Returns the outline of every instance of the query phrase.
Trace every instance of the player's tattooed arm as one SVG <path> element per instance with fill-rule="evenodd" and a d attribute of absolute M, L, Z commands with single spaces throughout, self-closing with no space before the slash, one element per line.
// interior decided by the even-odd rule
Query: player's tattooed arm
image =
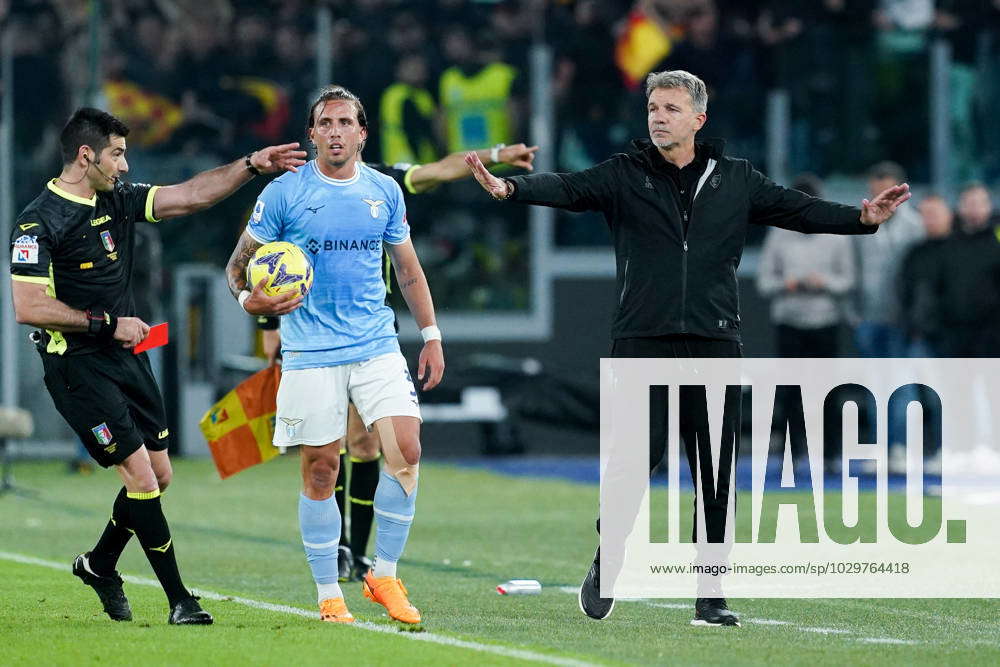
<path fill-rule="evenodd" d="M 421 330 L 436 326 L 436 321 L 433 303 L 428 284 L 411 241 L 409 239 L 399 244 L 385 244 L 394 266 L 402 294 L 410 311 Z M 440 337 L 426 341 L 418 359 L 418 380 L 426 380 L 423 385 L 424 390 L 431 389 L 441 381 L 445 366 L 441 341 Z"/>
<path fill-rule="evenodd" d="M 267 279 L 263 279 L 256 285 L 249 285 L 246 278 L 248 265 L 254 254 L 262 245 L 244 230 L 227 264 L 226 270 L 227 282 L 231 292 L 246 312 L 252 315 L 273 317 L 288 314 L 300 306 L 303 300 L 302 295 L 297 292 L 289 292 L 271 297 L 262 290 Z M 247 292 L 246 296 L 241 297 L 242 292 Z"/>
<path fill-rule="evenodd" d="M 250 289 L 247 285 L 246 270 L 251 257 L 262 244 L 257 241 L 244 231 L 241 235 L 237 244 L 227 264 L 226 270 L 228 286 L 235 299 L 243 290 Z"/>

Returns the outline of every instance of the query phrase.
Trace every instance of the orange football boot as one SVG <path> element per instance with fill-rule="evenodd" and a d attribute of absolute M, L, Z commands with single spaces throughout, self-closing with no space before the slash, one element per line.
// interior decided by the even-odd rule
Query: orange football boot
<path fill-rule="evenodd" d="M 384 577 L 376 578 L 370 570 L 363 579 L 363 594 L 369 599 L 385 607 L 390 617 L 401 622 L 411 624 L 417 624 L 421 622 L 420 612 L 410 603 L 407 597 L 408 593 L 401 580 L 394 577 Z"/>
<path fill-rule="evenodd" d="M 355 617 L 348 611 L 344 598 L 330 598 L 323 600 L 320 604 L 320 608 L 321 620 L 328 622 L 343 623 L 349 623 L 354 622 Z"/>

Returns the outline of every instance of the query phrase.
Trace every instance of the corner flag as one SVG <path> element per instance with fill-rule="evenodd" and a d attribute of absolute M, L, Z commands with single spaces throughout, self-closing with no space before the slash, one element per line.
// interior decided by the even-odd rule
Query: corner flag
<path fill-rule="evenodd" d="M 272 366 L 256 373 L 238 385 L 205 413 L 199 425 L 206 438 L 220 477 L 224 479 L 247 468 L 274 458 L 280 451 L 272 445 L 276 408 L 277 389 L 280 378 L 280 366 Z"/>

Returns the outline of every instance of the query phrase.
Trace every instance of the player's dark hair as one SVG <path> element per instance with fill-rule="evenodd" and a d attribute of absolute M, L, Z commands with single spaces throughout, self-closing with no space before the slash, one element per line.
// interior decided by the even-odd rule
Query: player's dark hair
<path fill-rule="evenodd" d="M 63 164 L 70 164 L 75 160 L 80 146 L 86 145 L 92 148 L 99 156 L 102 150 L 110 144 L 111 135 L 126 137 L 130 130 L 122 121 L 109 113 L 98 109 L 87 107 L 81 107 L 76 110 L 64 127 L 60 135 L 60 142 Z"/>
<path fill-rule="evenodd" d="M 306 135 L 313 128 L 315 121 L 315 112 L 317 107 L 330 101 L 338 100 L 349 101 L 354 103 L 357 113 L 357 119 L 360 126 L 366 130 L 368 127 L 366 113 L 363 105 L 357 95 L 342 86 L 336 85 L 332 85 L 322 89 L 316 99 L 310 106 L 306 126 Z"/>

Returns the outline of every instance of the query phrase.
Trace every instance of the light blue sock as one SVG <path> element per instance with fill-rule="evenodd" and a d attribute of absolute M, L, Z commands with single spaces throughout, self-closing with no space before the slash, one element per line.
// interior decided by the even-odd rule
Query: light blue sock
<path fill-rule="evenodd" d="M 376 538 L 376 566 L 381 562 L 395 564 L 400 559 L 405 546 L 415 510 L 416 486 L 408 496 L 395 477 L 383 471 L 380 476 L 374 499 L 374 511 L 377 523 Z"/>
<path fill-rule="evenodd" d="M 329 584 L 338 585 L 338 548 L 341 531 L 341 520 L 338 506 L 333 496 L 324 500 L 313 500 L 300 493 L 299 504 L 299 522 L 305 553 L 317 586 L 324 586 L 329 593 Z"/>

